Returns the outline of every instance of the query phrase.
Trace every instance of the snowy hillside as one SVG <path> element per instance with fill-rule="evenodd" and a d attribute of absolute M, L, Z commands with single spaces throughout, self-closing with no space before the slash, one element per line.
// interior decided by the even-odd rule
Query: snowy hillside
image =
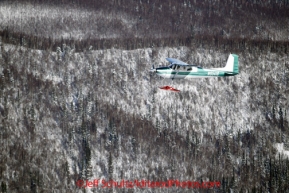
<path fill-rule="evenodd" d="M 120 188 L 82 187 L 85 180 L 113 180 L 119 182 L 123 180 L 135 181 L 148 180 L 157 182 L 171 180 L 205 182 L 218 182 L 220 187 L 195 189 L 196 192 L 220 191 L 225 192 L 264 192 L 268 191 L 285 192 L 288 188 L 289 170 L 288 150 L 289 146 L 288 113 L 288 50 L 288 42 L 239 40 L 229 39 L 225 41 L 190 38 L 190 46 L 179 46 L 177 39 L 163 40 L 173 42 L 174 46 L 154 46 L 135 49 L 96 49 L 92 45 L 79 52 L 77 45 L 59 44 L 41 50 L 27 46 L 21 46 L 13 40 L 13 36 L 4 36 L 10 31 L 5 31 L 0 42 L 0 178 L 1 192 L 163 192 L 163 188 Z M 207 68 L 217 68 L 225 65 L 231 51 L 239 56 L 240 74 L 232 77 L 183 80 L 165 80 L 149 71 L 153 63 L 156 67 L 167 65 L 165 57 L 171 57 Z M 59 7 L 45 5 L 45 12 L 38 16 L 50 22 L 63 16 L 78 24 L 90 17 L 105 17 L 99 11 L 75 9 L 67 6 L 59 16 Z M 24 4 L 17 8 L 17 3 L 0 7 L 6 23 L 10 10 L 17 13 L 12 17 L 18 17 L 25 7 L 33 4 Z M 165 189 L 169 192 L 192 192 L 190 188 L 183 188 L 176 186 Z M 158 89 L 166 84 L 182 90 L 178 93 Z M 36 4 L 28 9 L 36 15 L 42 4 Z M 119 38 L 117 29 L 112 29 L 109 37 Z M 30 28 L 24 24 L 23 33 L 31 33 Z M 74 38 L 84 38 L 88 35 L 80 32 Z M 122 29 L 129 29 L 134 23 L 127 20 L 127 25 Z M 32 34 L 36 36 L 46 36 L 45 28 L 43 32 Z M 20 26 L 7 23 L 1 25 L 14 25 L 16 32 Z M 61 29 L 55 36 L 63 36 Z M 72 26 L 66 26 L 69 32 L 71 28 L 78 30 Z M 90 29 L 91 34 L 100 32 Z"/>

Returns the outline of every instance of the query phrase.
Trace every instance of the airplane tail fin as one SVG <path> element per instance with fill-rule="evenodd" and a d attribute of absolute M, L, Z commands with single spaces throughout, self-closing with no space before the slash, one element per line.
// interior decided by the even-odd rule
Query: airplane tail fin
<path fill-rule="evenodd" d="M 232 72 L 232 76 L 233 75 L 239 74 L 239 68 L 238 55 L 234 54 L 230 54 L 227 61 L 226 66 L 222 69 L 225 71 L 226 71 L 231 74 Z"/>

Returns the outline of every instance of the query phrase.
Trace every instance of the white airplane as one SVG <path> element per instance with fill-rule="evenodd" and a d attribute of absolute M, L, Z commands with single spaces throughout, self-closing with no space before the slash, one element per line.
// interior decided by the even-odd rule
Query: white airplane
<path fill-rule="evenodd" d="M 234 76 L 238 74 L 239 74 L 238 56 L 235 54 L 230 54 L 227 61 L 226 66 L 222 68 L 216 68 L 206 69 L 199 66 L 188 64 L 181 61 L 177 59 L 171 58 L 166 58 L 166 60 L 170 62 L 170 65 L 166 67 L 162 67 L 156 68 L 152 67 L 151 71 L 164 78 L 177 79 L 199 78 L 215 77 Z M 160 89 L 180 91 L 169 86 L 165 86 Z"/>

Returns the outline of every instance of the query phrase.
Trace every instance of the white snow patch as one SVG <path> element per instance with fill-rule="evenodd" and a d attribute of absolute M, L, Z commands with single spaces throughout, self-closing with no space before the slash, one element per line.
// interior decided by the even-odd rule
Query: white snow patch
<path fill-rule="evenodd" d="M 280 153 L 280 154 L 285 156 L 285 157 L 289 158 L 289 151 L 284 149 L 284 143 L 276 143 L 275 146 L 278 152 L 277 155 Z"/>

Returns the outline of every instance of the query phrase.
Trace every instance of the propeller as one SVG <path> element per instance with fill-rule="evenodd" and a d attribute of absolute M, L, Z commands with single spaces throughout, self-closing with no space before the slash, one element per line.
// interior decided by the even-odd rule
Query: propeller
<path fill-rule="evenodd" d="M 152 72 L 156 72 L 157 71 L 154 66 L 154 64 L 152 64 L 152 68 L 149 70 Z"/>

